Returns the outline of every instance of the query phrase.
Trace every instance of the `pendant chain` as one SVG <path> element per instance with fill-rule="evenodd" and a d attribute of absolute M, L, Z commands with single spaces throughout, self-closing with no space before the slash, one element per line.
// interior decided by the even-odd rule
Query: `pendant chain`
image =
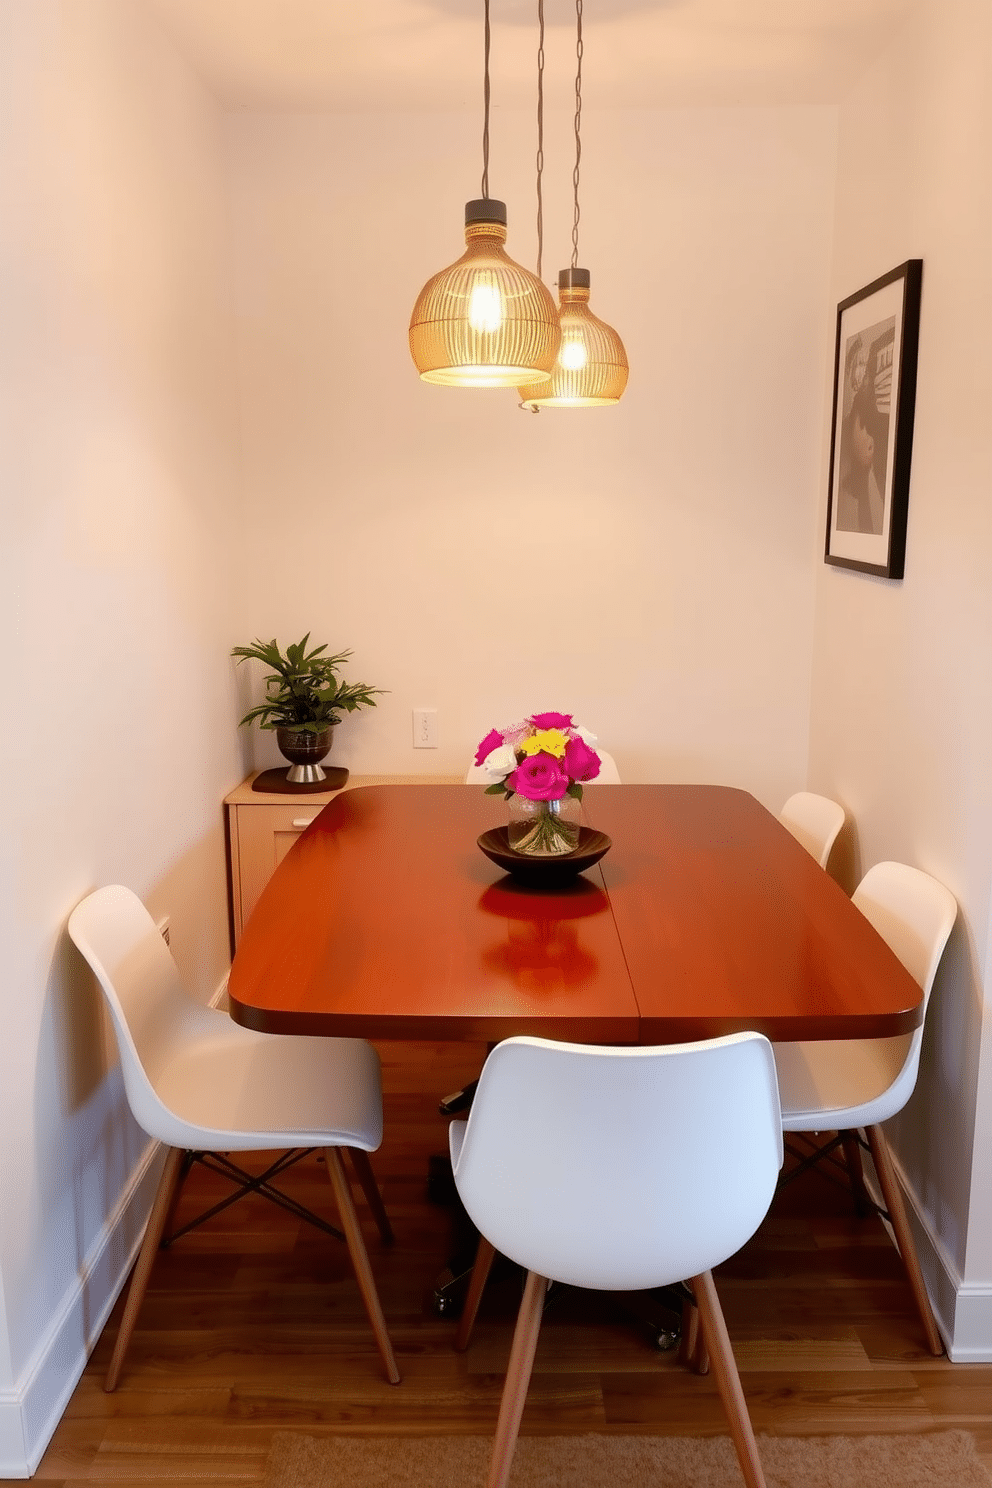
<path fill-rule="evenodd" d="M 490 13 L 490 0 L 485 0 L 484 9 L 485 18 L 484 33 L 484 115 L 483 138 L 483 169 L 481 187 L 482 199 L 489 199 L 489 131 L 490 109 L 490 52 L 491 36 Z"/>
<path fill-rule="evenodd" d="M 536 161 L 537 225 L 537 277 L 542 279 L 543 249 L 543 178 L 544 156 L 544 99 L 545 29 L 544 0 L 538 0 L 539 43 L 538 50 L 537 121 L 538 139 Z"/>
<path fill-rule="evenodd" d="M 582 100 L 581 96 L 583 47 L 582 24 L 583 0 L 576 0 L 576 46 L 577 68 L 575 86 L 575 109 L 574 122 L 575 144 L 575 162 L 573 172 L 574 209 L 572 235 L 572 269 L 578 266 L 578 240 L 580 215 L 579 198 L 579 188 L 581 149 L 580 129 Z"/>

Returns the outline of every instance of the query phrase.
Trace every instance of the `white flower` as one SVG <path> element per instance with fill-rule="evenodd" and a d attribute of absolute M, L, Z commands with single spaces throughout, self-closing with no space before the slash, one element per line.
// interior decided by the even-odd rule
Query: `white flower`
<path fill-rule="evenodd" d="M 487 777 L 492 784 L 502 781 L 517 765 L 516 755 L 512 747 L 504 743 L 491 752 L 482 762 L 482 768 L 485 772 Z"/>
<path fill-rule="evenodd" d="M 597 741 L 597 736 L 584 727 L 579 725 L 574 725 L 574 731 L 585 744 L 590 747 L 594 746 Z"/>

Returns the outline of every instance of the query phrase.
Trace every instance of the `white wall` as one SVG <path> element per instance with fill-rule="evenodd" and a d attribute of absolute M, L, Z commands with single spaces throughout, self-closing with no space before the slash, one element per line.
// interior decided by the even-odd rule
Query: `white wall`
<path fill-rule="evenodd" d="M 988 13 L 983 0 L 928 5 L 844 110 L 835 219 L 836 110 L 808 109 L 586 114 L 581 261 L 593 271 L 593 307 L 623 333 L 633 366 L 629 393 L 617 410 L 524 416 L 512 397 L 423 386 L 408 361 L 405 328 L 420 283 L 460 252 L 462 201 L 478 191 L 477 116 L 220 116 L 184 64 L 127 0 L 0 0 L 0 126 L 7 141 L 0 227 L 0 488 L 4 505 L 2 609 L 14 727 L 4 732 L 5 825 L 0 860 L 5 955 L 0 1240 L 0 1475 L 32 1467 L 122 1275 L 144 1200 L 144 1145 L 129 1121 L 90 987 L 63 941 L 67 911 L 93 885 L 120 878 L 172 917 L 176 955 L 202 997 L 213 991 L 227 960 L 220 799 L 248 764 L 234 730 L 249 678 L 233 683 L 228 648 L 257 634 L 294 640 L 306 630 L 356 653 L 349 675 L 391 689 L 378 708 L 341 728 L 335 752 L 356 768 L 457 770 L 487 727 L 538 706 L 571 708 L 599 733 L 629 779 L 725 780 L 775 805 L 808 777 L 855 812 L 862 863 L 899 856 L 937 872 L 965 910 L 938 993 L 919 1100 L 900 1129 L 898 1149 L 934 1244 L 930 1267 L 957 1344 L 992 1336 L 992 1049 L 988 1017 L 989 670 L 975 639 L 989 635 L 989 225 Z M 926 259 L 920 388 L 906 580 L 899 586 L 823 568 L 820 559 L 832 303 L 911 254 Z M 510 252 L 533 262 L 531 121 L 496 112 L 492 185 L 511 205 Z M 569 259 L 568 119 L 549 120 L 546 278 Z M 438 706 L 442 748 L 412 753 L 410 708 Z M 231 371 L 237 373 L 243 429 L 239 483 L 232 478 Z M 232 277 L 237 297 L 235 353 L 225 300 Z"/>
<path fill-rule="evenodd" d="M 957 1357 L 992 1357 L 992 1037 L 987 936 L 992 849 L 992 776 L 989 769 L 992 681 L 988 657 L 992 602 L 988 557 L 992 543 L 992 441 L 988 413 L 992 397 L 992 180 L 988 166 L 992 143 L 992 14 L 986 0 L 923 4 L 841 110 L 833 288 L 835 302 L 912 256 L 924 259 L 919 375 L 905 578 L 897 583 L 818 566 L 810 757 L 811 786 L 837 796 L 854 815 L 859 837 L 858 871 L 885 857 L 913 862 L 948 884 L 962 910 L 935 993 L 917 1096 L 894 1130 L 895 1145 L 927 1235 L 927 1270 Z M 825 449 L 819 489 L 827 486 Z"/>
<path fill-rule="evenodd" d="M 4 535 L 0 589 L 7 716 L 2 739 L 5 812 L 2 853 L 4 975 L 0 1077 L 4 1115 L 0 1143 L 0 1477 L 22 1474 L 34 1465 L 100 1326 L 140 1222 L 146 1143 L 129 1119 L 93 990 L 65 942 L 64 923 L 76 900 L 99 883 L 123 880 L 144 896 L 155 914 L 170 913 L 177 956 L 201 996 L 215 990 L 227 960 L 221 796 L 243 774 L 234 732 L 230 538 L 232 531 L 230 340 L 217 111 L 184 64 L 125 0 L 0 0 L 0 90 L 4 147 L 0 231 L 0 475 Z"/>
<path fill-rule="evenodd" d="M 235 205 L 240 377 L 245 420 L 248 632 L 292 641 L 306 632 L 355 653 L 349 676 L 390 689 L 375 711 L 345 720 L 334 744 L 340 762 L 375 770 L 459 771 L 489 727 L 545 706 L 570 710 L 597 733 L 628 779 L 717 780 L 747 786 L 773 807 L 805 781 L 822 370 L 831 332 L 827 285 L 835 144 L 835 113 L 819 109 L 588 113 L 583 133 L 581 263 L 592 271 L 592 308 L 623 334 L 632 366 L 628 393 L 616 409 L 523 414 L 512 391 L 447 390 L 420 383 L 406 347 L 410 310 L 423 281 L 463 251 L 463 202 L 479 192 L 478 115 L 230 115 L 227 124 Z M 500 110 L 494 117 L 491 192 L 508 200 L 510 255 L 534 266 L 533 120 Z M 548 117 L 545 278 L 571 259 L 571 119 Z M 438 707 L 441 745 L 436 754 L 412 750 L 411 708 Z M 268 737 L 257 743 L 259 765 L 277 762 Z"/>

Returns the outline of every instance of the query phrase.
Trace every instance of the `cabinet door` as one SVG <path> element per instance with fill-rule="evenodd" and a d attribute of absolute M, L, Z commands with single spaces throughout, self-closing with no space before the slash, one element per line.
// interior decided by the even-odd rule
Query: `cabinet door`
<path fill-rule="evenodd" d="M 273 872 L 300 835 L 318 814 L 323 805 L 297 798 L 286 804 L 234 805 L 230 807 L 231 875 L 235 945 L 239 940 L 245 923 Z"/>

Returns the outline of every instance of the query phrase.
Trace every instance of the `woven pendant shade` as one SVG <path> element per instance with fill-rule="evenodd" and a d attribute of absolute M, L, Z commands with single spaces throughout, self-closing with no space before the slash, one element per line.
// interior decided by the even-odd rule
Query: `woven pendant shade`
<path fill-rule="evenodd" d="M 411 317 L 409 339 L 412 358 L 422 379 L 440 385 L 482 387 L 518 386 L 551 374 L 560 342 L 559 316 L 551 294 L 541 280 L 511 260 L 502 247 L 506 239 L 506 211 L 504 203 L 489 198 L 468 202 L 465 211 L 466 252 L 459 260 L 430 279 L 419 294 Z"/>
<path fill-rule="evenodd" d="M 625 390 L 628 378 L 628 363 L 623 343 L 615 330 L 593 314 L 589 308 L 590 276 L 586 269 L 572 268 L 560 271 L 559 280 L 561 343 L 557 359 L 549 378 L 520 387 L 521 404 L 528 408 L 605 406 L 617 403 Z"/>

